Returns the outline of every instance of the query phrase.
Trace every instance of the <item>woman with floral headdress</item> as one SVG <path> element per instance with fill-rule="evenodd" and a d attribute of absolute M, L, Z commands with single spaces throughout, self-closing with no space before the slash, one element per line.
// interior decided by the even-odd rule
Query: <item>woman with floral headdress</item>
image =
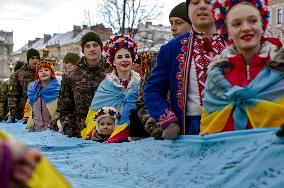
<path fill-rule="evenodd" d="M 59 98 L 60 85 L 56 77 L 55 78 L 55 73 L 54 68 L 51 62 L 45 60 L 41 60 L 38 64 L 36 68 L 36 81 L 34 81 L 28 89 L 27 93 L 30 106 L 31 106 L 32 112 L 30 115 L 27 125 L 27 129 L 31 131 L 39 131 L 43 130 L 47 128 L 50 122 L 56 113 L 57 105 L 58 96 Z"/>
<path fill-rule="evenodd" d="M 269 127 L 280 127 L 284 122 L 284 84 L 284 73 L 283 64 L 284 56 L 281 42 L 277 39 L 273 38 L 265 38 L 263 35 L 268 23 L 269 16 L 268 7 L 268 0 L 253 0 L 255 1 L 241 0 L 234 1 L 228 0 L 214 0 L 212 3 L 212 11 L 215 18 L 215 22 L 217 27 L 228 41 L 230 45 L 217 57 L 211 65 L 206 84 L 204 96 L 203 100 L 204 104 L 201 122 L 201 134 L 215 133 L 217 132 Z"/>
<path fill-rule="evenodd" d="M 110 137 L 107 142 L 119 142 L 127 140 L 129 132 L 128 125 L 129 127 L 129 120 L 130 110 L 136 108 L 136 102 L 138 95 L 138 83 L 140 79 L 139 74 L 132 70 L 132 65 L 137 57 L 138 45 L 127 35 L 120 34 L 111 36 L 107 42 L 103 47 L 104 52 L 106 57 L 106 62 L 113 66 L 113 71 L 107 75 L 105 79 L 101 82 L 96 92 L 91 104 L 86 120 L 86 124 L 87 126 L 81 133 L 82 138 L 86 139 L 90 139 L 88 135 L 92 131 L 96 128 L 96 124 L 94 119 L 96 112 L 100 109 L 104 107 L 113 107 L 121 113 L 121 117 L 111 136 Z"/>

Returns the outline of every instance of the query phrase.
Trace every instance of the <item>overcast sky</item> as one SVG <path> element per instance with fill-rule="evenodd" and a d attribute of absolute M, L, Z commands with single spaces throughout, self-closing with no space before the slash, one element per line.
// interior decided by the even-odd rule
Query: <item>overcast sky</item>
<path fill-rule="evenodd" d="M 44 34 L 63 33 L 72 30 L 73 25 L 82 25 L 84 21 L 84 11 L 90 11 L 90 12 L 95 24 L 99 23 L 103 23 L 103 19 L 99 18 L 97 13 L 98 9 L 98 4 L 102 0 L 0 0 L 0 30 L 9 31 L 13 31 L 14 51 L 15 51 L 26 44 L 28 40 L 32 40 L 38 37 L 42 38 Z M 154 20 L 152 20 L 154 24 L 160 24 L 169 25 L 168 18 L 169 13 L 172 8 L 184 0 L 160 0 L 164 7 L 163 9 L 164 15 Z M 142 0 L 147 1 L 149 0 Z"/>

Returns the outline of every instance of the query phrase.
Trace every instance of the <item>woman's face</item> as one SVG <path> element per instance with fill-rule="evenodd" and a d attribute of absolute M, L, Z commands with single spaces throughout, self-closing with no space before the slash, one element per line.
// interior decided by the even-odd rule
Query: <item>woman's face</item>
<path fill-rule="evenodd" d="M 131 71 L 132 67 L 132 60 L 131 53 L 126 49 L 122 48 L 117 51 L 115 55 L 113 64 L 116 68 L 117 72 L 124 72 Z"/>
<path fill-rule="evenodd" d="M 38 76 L 40 80 L 44 82 L 49 81 L 51 76 L 51 72 L 49 68 L 47 68 L 43 67 L 39 69 L 38 72 Z"/>
<path fill-rule="evenodd" d="M 238 4 L 231 8 L 231 9 L 228 13 L 226 19 L 226 23 L 228 35 L 230 39 L 232 39 L 233 42 L 235 46 L 239 53 L 241 53 L 251 51 L 259 51 L 260 47 L 260 42 L 263 32 L 262 22 L 259 10 L 252 5 L 246 4 L 240 3 L 242 4 Z"/>

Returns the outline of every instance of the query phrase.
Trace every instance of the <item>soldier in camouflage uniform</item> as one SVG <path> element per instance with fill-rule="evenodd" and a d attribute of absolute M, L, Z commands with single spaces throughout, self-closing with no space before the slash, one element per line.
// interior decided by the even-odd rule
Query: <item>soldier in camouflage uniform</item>
<path fill-rule="evenodd" d="M 12 76 L 7 80 L 2 82 L 0 88 L 0 120 L 4 120 L 6 119 L 9 112 L 8 101 L 8 90 L 11 85 L 12 81 Z M 24 62 L 20 61 L 17 61 L 14 67 L 14 73 L 24 65 Z"/>
<path fill-rule="evenodd" d="M 81 43 L 82 51 L 85 55 L 77 64 L 76 68 L 64 75 L 61 83 L 61 87 L 60 94 L 58 102 L 57 112 L 59 115 L 59 121 L 52 121 L 51 128 L 56 130 L 60 126 L 62 126 L 64 134 L 65 134 L 71 137 L 74 136 L 80 137 L 80 133 L 83 128 L 85 128 L 85 120 L 93 97 L 101 81 L 105 78 L 106 74 L 112 70 L 110 66 L 105 63 L 103 63 L 101 54 L 102 50 L 102 43 L 101 39 L 97 34 L 93 32 L 89 32 L 81 38 Z"/>
<path fill-rule="evenodd" d="M 6 116 L 8 112 L 8 103 L 6 99 L 7 99 L 7 94 L 5 94 L 6 86 L 5 82 L 7 81 L 2 81 L 1 79 L 0 84 L 0 121 L 5 120 Z"/>
<path fill-rule="evenodd" d="M 40 55 L 38 51 L 32 48 L 27 51 L 27 61 L 28 63 L 26 64 L 20 69 L 16 72 L 14 74 L 12 78 L 12 84 L 9 88 L 8 95 L 8 99 L 10 115 L 10 121 L 8 122 L 15 122 L 15 119 L 22 119 L 24 114 L 24 110 L 27 99 L 27 91 L 29 84 L 33 82 L 35 80 L 35 76 L 36 66 L 40 59 Z"/>
<path fill-rule="evenodd" d="M 64 56 L 63 61 L 64 72 L 71 71 L 75 68 L 77 63 L 80 59 L 80 57 L 77 53 L 69 52 Z"/>
<path fill-rule="evenodd" d="M 149 76 L 150 76 L 151 70 L 154 67 L 157 54 L 145 53 L 144 52 L 141 56 L 141 70 L 144 74 L 141 80 L 140 81 L 138 95 L 137 106 L 137 110 L 138 116 L 140 119 L 145 130 L 152 136 L 156 139 L 162 139 L 162 133 L 163 129 L 160 127 L 156 125 L 156 122 L 154 118 L 150 116 L 144 103 L 144 97 L 143 99 L 144 90 L 144 86 Z"/>

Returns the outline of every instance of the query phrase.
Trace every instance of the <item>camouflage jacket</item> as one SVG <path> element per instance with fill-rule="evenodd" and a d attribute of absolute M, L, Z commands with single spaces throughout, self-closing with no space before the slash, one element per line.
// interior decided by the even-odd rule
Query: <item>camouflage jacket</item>
<path fill-rule="evenodd" d="M 147 78 L 148 77 L 144 77 L 144 78 L 140 80 L 139 87 L 137 103 L 137 112 L 140 119 L 144 128 L 149 134 L 157 139 L 159 139 L 161 138 L 163 129 L 156 124 L 156 120 L 152 117 L 150 116 L 144 103 L 144 97 L 143 99 L 144 90 L 144 86 L 146 82 Z"/>
<path fill-rule="evenodd" d="M 107 72 L 111 72 L 112 68 L 106 63 L 102 63 L 96 67 L 88 67 L 85 61 L 85 58 L 82 58 L 77 64 L 77 68 L 67 73 L 69 74 L 64 74 L 61 83 L 61 87 L 59 99 L 58 101 L 57 112 L 59 115 L 59 119 L 63 128 L 63 132 L 67 135 L 80 137 L 81 130 L 85 127 L 85 120 L 87 116 L 88 110 L 94 95 L 100 83 L 105 77 Z"/>
<path fill-rule="evenodd" d="M 9 83 L 11 82 L 11 78 L 6 81 L 1 81 L 0 86 L 0 120 L 4 120 L 6 118 L 9 111 L 8 104 L 8 98 L 7 94 L 8 94 Z"/>
<path fill-rule="evenodd" d="M 138 96 L 137 105 L 137 112 L 140 119 L 144 128 L 149 134 L 157 139 L 159 139 L 161 138 L 163 129 L 156 124 L 156 120 L 152 117 L 150 116 L 144 103 L 144 96 L 143 98 L 144 92 L 144 87 L 151 73 L 151 71 L 154 66 L 156 62 L 156 55 L 153 55 L 155 56 L 150 58 L 152 59 L 147 59 L 147 61 L 143 62 L 141 62 L 145 64 L 143 66 L 145 70 L 143 70 L 144 75 L 140 81 L 139 86 Z"/>
<path fill-rule="evenodd" d="M 13 74 L 11 84 L 9 87 L 8 92 L 8 100 L 10 113 L 11 117 L 17 118 L 18 119 L 22 119 L 23 117 L 24 109 L 27 99 L 27 91 L 29 84 L 35 81 L 35 71 L 33 71 L 29 69 L 27 64 L 25 64 L 22 68 L 18 70 Z"/>

